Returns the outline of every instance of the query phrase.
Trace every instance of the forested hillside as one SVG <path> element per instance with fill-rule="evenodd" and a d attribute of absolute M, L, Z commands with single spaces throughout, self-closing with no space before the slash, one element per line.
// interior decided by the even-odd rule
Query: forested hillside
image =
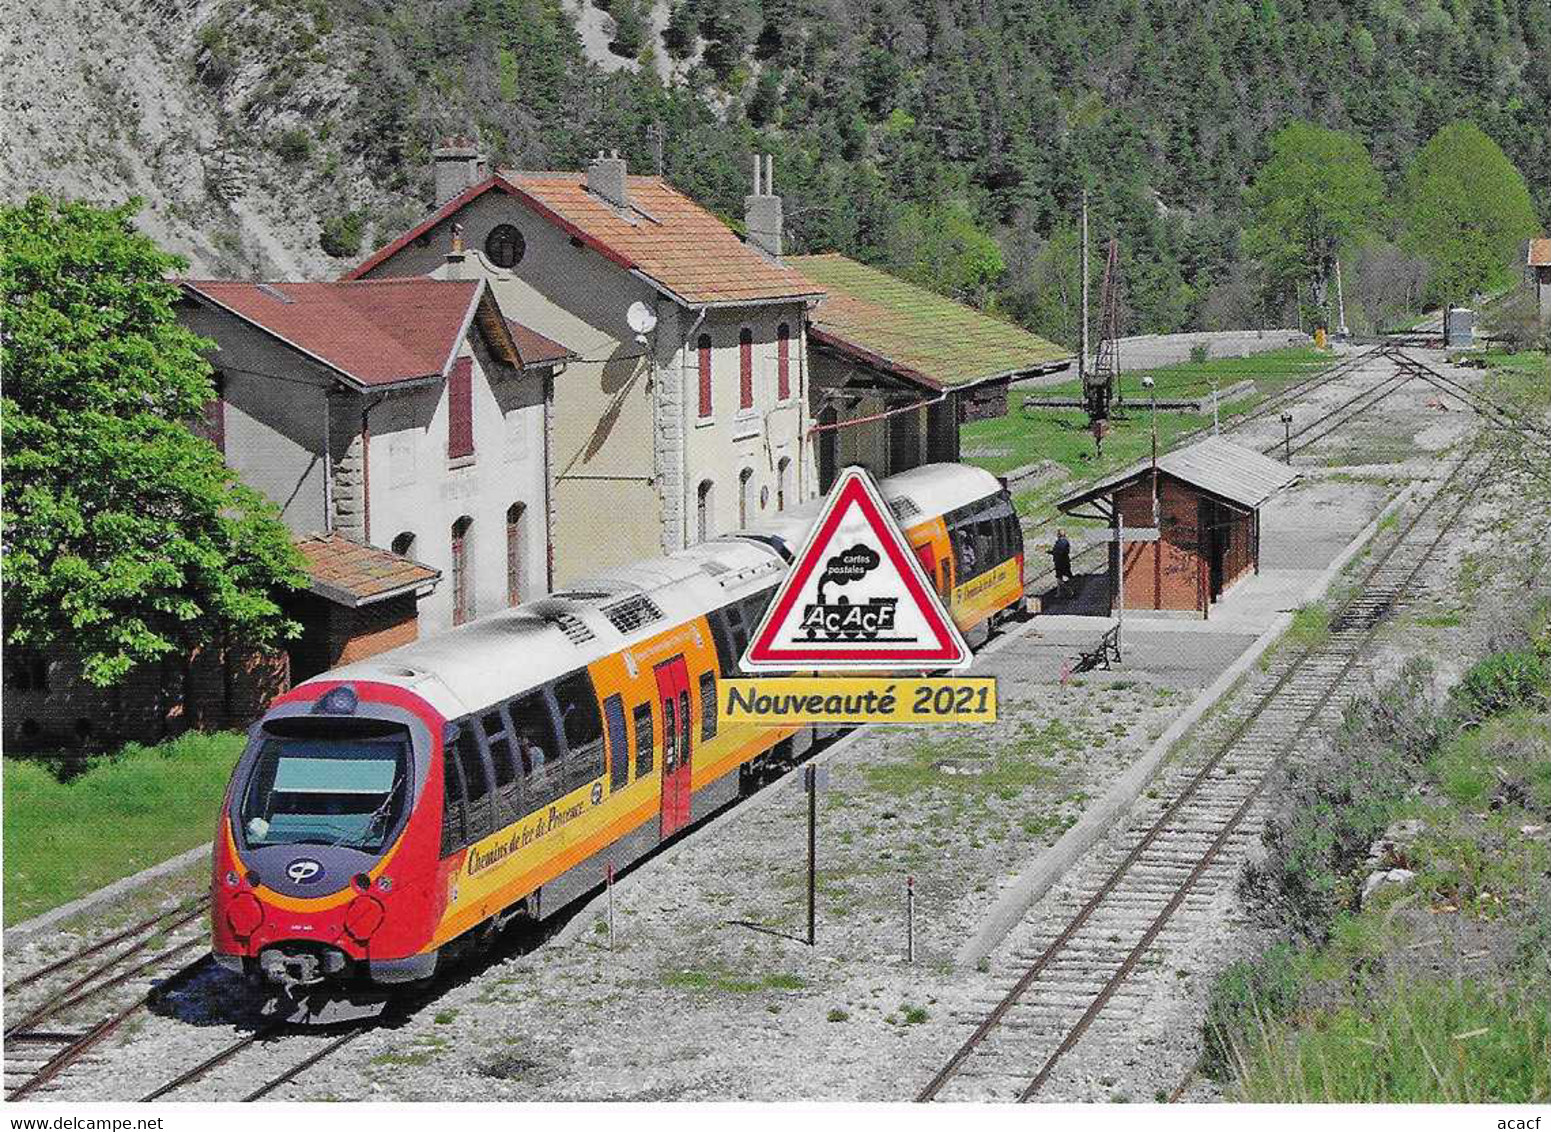
<path fill-rule="evenodd" d="M 1090 185 L 1095 240 L 1121 237 L 1128 329 L 1147 332 L 1293 318 L 1288 290 L 1263 276 L 1240 248 L 1246 186 L 1269 155 L 1268 135 L 1295 118 L 1352 133 L 1365 145 L 1387 186 L 1400 186 L 1408 160 L 1444 124 L 1470 118 L 1497 142 L 1528 180 L 1541 223 L 1551 219 L 1551 6 L 1540 0 L 677 0 L 653 16 L 648 0 L 608 0 L 613 52 L 636 62 L 611 71 L 586 56 L 573 13 L 554 0 L 209 0 L 157 25 L 168 82 L 186 83 L 207 125 L 197 145 L 206 174 L 174 195 L 183 222 L 224 233 L 199 252 L 209 270 L 317 270 L 339 265 L 423 211 L 429 188 L 428 152 L 438 134 L 474 131 L 496 162 L 529 167 L 579 167 L 599 147 L 619 148 L 636 171 L 662 166 L 674 183 L 736 220 L 754 149 L 773 152 L 791 240 L 798 250 L 838 250 L 890 267 L 1069 342 L 1074 337 L 1075 220 L 1082 184 Z M 1424 272 L 1381 225 L 1346 265 L 1349 302 L 1376 317 L 1419 297 Z M 40 187 L 50 172 L 8 159 L 6 193 Z M 96 159 L 86 130 L 77 154 L 53 160 L 55 176 Z M 125 183 L 158 203 L 154 176 Z M 123 123 L 95 144 L 123 146 Z"/>

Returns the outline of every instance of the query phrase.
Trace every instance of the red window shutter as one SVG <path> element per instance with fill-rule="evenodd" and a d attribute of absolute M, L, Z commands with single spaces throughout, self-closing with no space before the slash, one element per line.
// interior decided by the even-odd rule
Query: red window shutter
<path fill-rule="evenodd" d="M 754 403 L 753 384 L 752 331 L 746 328 L 740 331 L 739 339 L 740 349 L 740 409 L 751 409 Z"/>
<path fill-rule="evenodd" d="M 712 397 L 712 361 L 711 340 L 709 335 L 701 335 L 697 341 L 699 360 L 699 417 L 711 417 L 713 408 Z"/>
<path fill-rule="evenodd" d="M 790 328 L 788 324 L 783 323 L 778 326 L 778 399 L 785 402 L 790 396 Z"/>
<path fill-rule="evenodd" d="M 448 446 L 449 459 L 471 456 L 474 452 L 472 400 L 472 358 L 462 357 L 456 360 L 448 380 L 449 417 Z"/>

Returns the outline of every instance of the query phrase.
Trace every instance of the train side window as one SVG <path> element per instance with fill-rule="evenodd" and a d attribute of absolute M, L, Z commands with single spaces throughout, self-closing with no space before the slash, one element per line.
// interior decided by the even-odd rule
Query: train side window
<path fill-rule="evenodd" d="M 679 700 L 681 723 L 679 734 L 679 765 L 688 764 L 690 758 L 691 736 L 691 708 L 689 691 L 680 691 Z"/>
<path fill-rule="evenodd" d="M 566 754 L 566 789 L 574 789 L 602 776 L 604 772 L 602 729 L 596 695 L 590 675 L 583 668 L 561 679 L 553 687 L 557 710 L 568 750 Z"/>
<path fill-rule="evenodd" d="M 677 735 L 675 701 L 671 698 L 663 699 L 664 725 L 663 748 L 664 753 L 663 766 L 664 775 L 670 772 L 677 766 Z"/>
<path fill-rule="evenodd" d="M 530 807 L 537 808 L 558 797 L 564 792 L 564 774 L 561 745 L 557 736 L 547 696 L 541 691 L 536 691 L 509 702 L 508 708 L 526 781 L 527 800 Z"/>
<path fill-rule="evenodd" d="M 608 696 L 604 703 L 604 713 L 607 727 L 610 764 L 610 791 L 616 791 L 628 784 L 629 768 L 629 754 L 622 698 L 617 694 Z"/>
<path fill-rule="evenodd" d="M 752 636 L 758 628 L 760 623 L 774 596 L 775 589 L 771 588 L 749 596 L 742 603 L 743 620 L 747 636 Z"/>
<path fill-rule="evenodd" d="M 633 712 L 635 732 L 636 775 L 638 779 L 652 771 L 654 763 L 654 739 L 652 714 L 650 704 L 643 704 L 636 707 Z"/>
<path fill-rule="evenodd" d="M 494 826 L 493 815 L 492 787 L 486 762 L 472 726 L 463 726 L 460 730 L 455 749 L 464 789 L 465 809 L 465 843 L 471 843 L 489 835 Z"/>
<path fill-rule="evenodd" d="M 701 742 L 711 740 L 717 733 L 717 697 L 716 678 L 714 673 L 707 671 L 701 675 L 699 683 L 702 718 L 701 731 Z"/>
<path fill-rule="evenodd" d="M 999 560 L 995 534 L 995 524 L 989 516 L 982 514 L 977 520 L 975 526 L 975 544 L 979 571 L 983 572 Z"/>
<path fill-rule="evenodd" d="M 978 573 L 976 548 L 974 543 L 973 530 L 970 525 L 963 525 L 950 530 L 950 537 L 955 554 L 955 564 L 958 584 L 962 585 Z"/>
<path fill-rule="evenodd" d="M 524 774 L 513 731 L 504 711 L 499 708 L 484 714 L 480 720 L 494 775 L 496 790 L 507 804 L 513 816 L 523 813 L 521 790 Z"/>
<path fill-rule="evenodd" d="M 441 857 L 447 857 L 465 844 L 463 790 L 459 768 L 455 755 L 458 726 L 450 727 L 444 739 L 443 751 L 444 809 L 442 824 Z"/>
<path fill-rule="evenodd" d="M 741 657 L 741 652 L 735 652 L 727 618 L 721 610 L 712 610 L 707 616 L 718 659 L 719 669 L 724 678 L 732 677 L 738 675 L 738 662 Z"/>

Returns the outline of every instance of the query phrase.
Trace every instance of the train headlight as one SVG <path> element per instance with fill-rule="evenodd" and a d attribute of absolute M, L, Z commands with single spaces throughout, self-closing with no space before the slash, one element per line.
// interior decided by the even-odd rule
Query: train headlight
<path fill-rule="evenodd" d="M 225 876 L 225 882 L 228 887 L 237 887 L 240 881 L 240 877 L 235 871 L 229 870 Z"/>
<path fill-rule="evenodd" d="M 364 944 L 381 925 L 385 916 L 385 910 L 381 902 L 372 896 L 362 895 L 355 898 L 348 907 L 344 920 L 345 929 L 354 940 Z"/>
<path fill-rule="evenodd" d="M 229 900 L 226 911 L 226 920 L 230 929 L 235 935 L 246 938 L 251 937 L 262 923 L 264 917 L 262 905 L 251 892 L 239 892 Z"/>
<path fill-rule="evenodd" d="M 390 893 L 393 889 L 394 883 L 391 877 L 384 875 L 378 878 L 377 885 L 380 890 L 384 893 Z"/>

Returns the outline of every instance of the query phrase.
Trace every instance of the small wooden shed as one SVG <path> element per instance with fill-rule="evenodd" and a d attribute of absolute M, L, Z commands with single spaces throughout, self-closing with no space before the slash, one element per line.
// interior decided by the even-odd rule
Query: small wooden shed
<path fill-rule="evenodd" d="M 1207 617 L 1211 606 L 1241 579 L 1259 571 L 1261 506 L 1299 477 L 1294 469 L 1253 450 L 1215 436 L 1159 457 L 1155 468 L 1150 459 L 1068 495 L 1056 504 L 1063 513 L 1104 519 L 1112 529 L 1109 567 L 1111 610 L 1124 598 L 1124 609 L 1190 612 Z"/>

